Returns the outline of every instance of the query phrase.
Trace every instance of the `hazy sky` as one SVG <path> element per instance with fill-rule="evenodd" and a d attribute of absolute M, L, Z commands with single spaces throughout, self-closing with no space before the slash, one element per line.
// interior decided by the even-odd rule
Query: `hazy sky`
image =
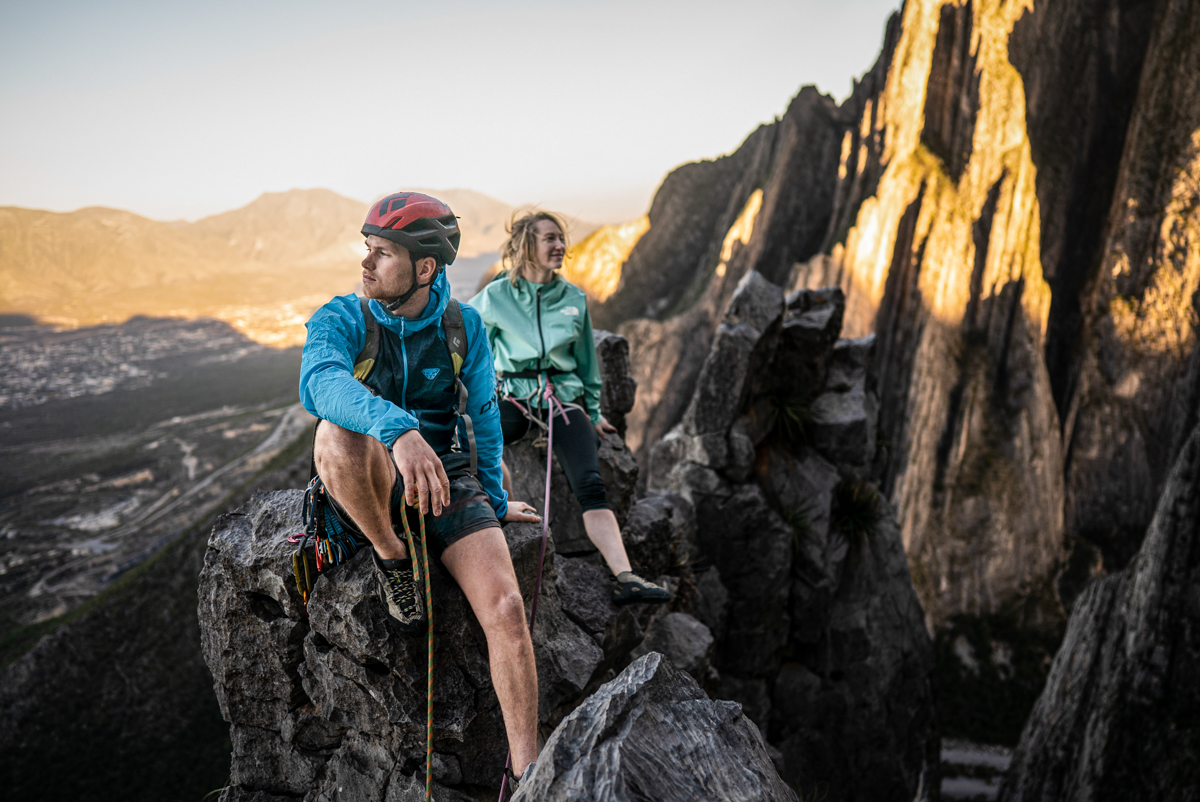
<path fill-rule="evenodd" d="M 0 204 L 65 211 L 93 204 L 125 208 L 156 219 L 194 218 L 244 205 L 265 191 L 322 186 L 363 201 L 404 185 L 473 188 L 513 204 L 536 203 L 596 222 L 618 221 L 641 215 L 662 176 L 678 164 L 730 152 L 758 125 L 782 113 L 800 86 L 811 82 L 840 100 L 877 57 L 886 20 L 900 0 L 741 0 L 737 2 L 536 2 L 304 2 L 225 2 L 0 0 Z"/>

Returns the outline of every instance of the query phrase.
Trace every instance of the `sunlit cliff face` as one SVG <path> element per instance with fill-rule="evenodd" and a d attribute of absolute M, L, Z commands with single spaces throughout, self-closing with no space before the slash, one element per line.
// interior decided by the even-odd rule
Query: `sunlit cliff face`
<path fill-rule="evenodd" d="M 876 193 L 862 204 L 852 228 L 832 252 L 848 295 L 847 336 L 860 336 L 871 331 L 893 260 L 902 216 L 920 199 L 909 251 L 924 258 L 918 289 L 928 310 L 940 321 L 954 325 L 961 323 L 971 297 L 972 270 L 961 267 L 982 261 L 982 298 L 992 297 L 1006 284 L 1025 279 L 1022 304 L 1028 317 L 1044 330 L 1051 294 L 1042 276 L 1036 175 L 1025 125 L 1025 97 L 1022 81 L 1006 52 L 1013 24 L 1033 4 L 985 2 L 960 7 L 957 30 L 946 31 L 956 20 L 935 0 L 906 3 L 901 36 L 884 93 L 862 116 L 860 141 L 874 128 L 882 132 L 884 172 Z M 861 171 L 868 156 L 865 143 L 855 150 L 847 132 L 839 173 L 844 180 Z M 990 239 L 976 244 L 971 226 L 982 217 L 991 193 L 996 193 Z M 973 121 L 957 107 L 963 94 L 978 93 L 978 111 Z M 935 58 L 951 63 L 934 72 Z M 939 72 L 947 73 L 945 81 L 930 79 Z"/>
<path fill-rule="evenodd" d="M 583 240 L 570 248 L 562 272 L 565 279 L 583 289 L 590 297 L 602 302 L 613 294 L 620 282 L 622 268 L 630 253 L 638 241 L 650 228 L 649 217 L 644 215 L 638 219 L 619 225 L 605 225 L 595 231 Z"/>
<path fill-rule="evenodd" d="M 1128 348 L 1183 359 L 1193 345 L 1197 314 L 1192 299 L 1200 284 L 1200 129 L 1192 133 L 1189 151 L 1182 158 L 1177 172 L 1169 178 L 1171 185 L 1164 208 L 1147 210 L 1134 198 L 1125 198 L 1122 218 L 1116 228 L 1118 232 L 1107 254 L 1103 270 L 1111 279 L 1116 295 L 1110 303 L 1110 312 L 1117 332 Z M 1147 239 L 1155 241 L 1151 252 L 1131 255 L 1130 248 Z M 1147 257 L 1148 264 L 1135 263 Z"/>
<path fill-rule="evenodd" d="M 880 432 L 891 452 L 881 487 L 897 506 L 915 584 L 933 624 L 957 612 L 996 612 L 1048 582 L 1062 555 L 1063 462 L 1058 419 L 1042 357 L 1052 296 L 1041 263 L 1041 213 L 1027 125 L 1025 86 L 1007 51 L 1014 23 L 1032 7 L 1030 2 L 908 0 L 904 7 L 900 34 L 883 91 L 866 105 L 858 128 L 844 135 L 838 179 L 845 186 L 870 167 L 880 172 L 877 187 L 861 203 L 830 251 L 793 270 L 792 286 L 819 286 L 838 281 L 848 296 L 843 336 L 877 335 L 881 400 Z"/>

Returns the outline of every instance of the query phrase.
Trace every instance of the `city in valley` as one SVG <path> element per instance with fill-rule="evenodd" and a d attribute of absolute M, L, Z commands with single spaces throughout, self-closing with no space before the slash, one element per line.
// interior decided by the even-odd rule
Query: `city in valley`
<path fill-rule="evenodd" d="M 0 633 L 67 613 L 192 526 L 208 521 L 230 496 L 296 448 L 313 419 L 297 404 L 295 383 L 300 349 L 278 350 L 255 343 L 221 321 L 136 318 L 125 324 L 59 331 L 24 317 L 8 316 L 0 329 L 0 586 Z"/>

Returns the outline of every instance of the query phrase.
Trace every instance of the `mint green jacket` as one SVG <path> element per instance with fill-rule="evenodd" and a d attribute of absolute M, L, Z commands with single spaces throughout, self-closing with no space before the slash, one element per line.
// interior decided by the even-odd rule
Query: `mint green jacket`
<path fill-rule="evenodd" d="M 582 290 L 559 277 L 546 284 L 537 284 L 519 277 L 515 288 L 505 275 L 491 282 L 468 303 L 480 313 L 486 329 L 497 373 L 555 368 L 566 372 L 551 377 L 559 400 L 581 404 L 594 424 L 601 419 L 600 400 L 601 381 L 586 296 Z M 544 406 L 539 391 L 540 378 L 510 378 L 500 380 L 503 392 L 519 400 L 534 394 L 533 405 L 540 408 Z"/>

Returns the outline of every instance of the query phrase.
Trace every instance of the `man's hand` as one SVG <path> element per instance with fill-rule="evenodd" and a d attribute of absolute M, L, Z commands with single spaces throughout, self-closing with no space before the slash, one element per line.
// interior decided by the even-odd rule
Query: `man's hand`
<path fill-rule="evenodd" d="M 601 439 L 606 439 L 607 434 L 617 434 L 619 430 L 605 419 L 602 416 L 599 421 L 594 425 L 597 433 Z"/>
<path fill-rule="evenodd" d="M 418 504 L 422 514 L 429 513 L 431 504 L 435 518 L 450 502 L 450 483 L 441 461 L 416 428 L 412 429 L 399 436 L 392 446 L 392 457 L 404 483 L 406 505 L 414 506 Z"/>
<path fill-rule="evenodd" d="M 508 505 L 506 513 L 503 519 L 504 523 L 513 522 L 531 522 L 536 523 L 541 521 L 541 517 L 537 513 L 535 508 L 525 502 L 519 501 L 515 501 L 510 499 Z"/>

